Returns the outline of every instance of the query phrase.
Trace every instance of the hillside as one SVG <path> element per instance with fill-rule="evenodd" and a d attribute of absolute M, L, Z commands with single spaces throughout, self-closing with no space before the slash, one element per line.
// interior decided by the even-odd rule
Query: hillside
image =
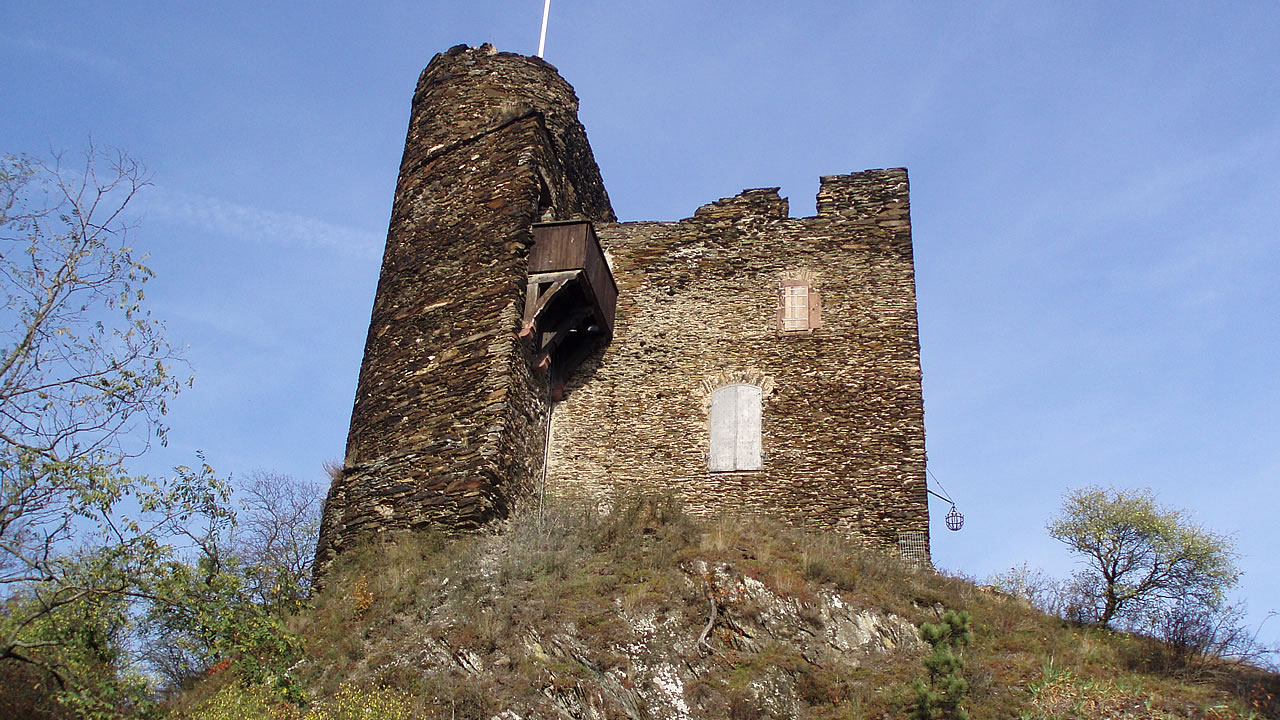
<path fill-rule="evenodd" d="M 364 548 L 342 558 L 307 612 L 293 620 L 306 657 L 276 681 L 306 701 L 307 711 L 277 702 L 278 695 L 240 683 L 230 672 L 215 673 L 176 703 L 177 716 L 196 718 L 499 718 L 900 718 L 909 715 L 926 650 L 916 628 L 939 620 L 944 609 L 966 609 L 972 616 L 973 642 L 964 652 L 969 693 L 965 705 L 973 718 L 1280 718 L 1280 678 L 1250 667 L 1225 664 L 1169 672 L 1158 644 L 1143 638 L 1071 625 L 1034 609 L 1023 601 L 847 544 L 829 535 L 807 534 L 764 519 L 694 520 L 669 499 L 636 498 L 604 514 L 582 507 L 517 518 L 496 533 L 462 538 L 426 537 Z"/>

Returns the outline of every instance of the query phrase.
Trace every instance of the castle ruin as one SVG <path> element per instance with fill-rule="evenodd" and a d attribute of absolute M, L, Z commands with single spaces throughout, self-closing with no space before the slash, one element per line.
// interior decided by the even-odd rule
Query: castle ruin
<path fill-rule="evenodd" d="M 341 475 L 334 481 L 324 508 L 317 568 L 353 542 L 383 533 L 424 528 L 466 531 L 505 516 L 527 498 L 608 497 L 635 491 L 674 492 L 693 513 L 770 513 L 796 525 L 832 529 L 927 561 L 928 532 L 923 411 L 907 176 L 903 168 L 822 177 L 814 217 L 792 218 L 776 188 L 755 189 L 697 208 L 692 217 L 676 222 L 617 222 L 582 126 L 573 89 L 543 59 L 458 46 L 433 58 L 418 81 Z"/>

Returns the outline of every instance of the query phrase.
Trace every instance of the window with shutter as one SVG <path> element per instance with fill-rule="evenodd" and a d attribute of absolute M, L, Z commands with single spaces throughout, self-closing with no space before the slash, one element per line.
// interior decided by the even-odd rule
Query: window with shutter
<path fill-rule="evenodd" d="M 808 329 L 808 288 L 804 286 L 788 286 L 782 288 L 783 318 L 783 330 L 801 330 Z"/>
<path fill-rule="evenodd" d="M 821 326 L 821 297 L 805 280 L 784 280 L 781 285 L 778 313 L 778 329 L 783 332 L 809 331 Z"/>
<path fill-rule="evenodd" d="M 760 470 L 762 465 L 761 432 L 762 389 L 758 386 L 745 384 L 733 384 L 720 387 L 712 393 L 710 427 L 709 470 L 715 472 Z"/>

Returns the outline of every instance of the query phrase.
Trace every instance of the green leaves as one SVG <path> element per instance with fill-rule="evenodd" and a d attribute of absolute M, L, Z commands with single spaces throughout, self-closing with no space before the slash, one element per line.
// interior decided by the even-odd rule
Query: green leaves
<path fill-rule="evenodd" d="M 164 327 L 146 311 L 144 285 L 154 274 L 126 243 L 129 203 L 149 183 L 145 170 L 123 152 L 90 148 L 73 168 L 60 156 L 48 162 L 25 156 L 0 157 L 0 288 L 6 308 L 0 315 L 0 662 L 22 662 L 53 675 L 62 704 L 85 718 L 153 715 L 156 673 L 178 684 L 225 657 L 244 677 L 285 687 L 298 642 L 283 626 L 283 616 L 306 596 L 318 503 L 285 480 L 249 485 L 245 530 L 238 535 L 230 485 L 200 458 L 196 467 L 180 467 L 168 478 L 133 476 L 125 470 L 128 459 L 145 451 L 152 437 L 164 442 L 166 403 L 181 387 L 172 369 L 183 361 L 164 339 Z"/>
<path fill-rule="evenodd" d="M 145 170 L 123 152 L 90 148 L 72 165 L 66 155 L 47 161 L 26 156 L 0 157 L 0 287 L 6 310 L 0 317 L 0 605 L 0 660 L 38 666 L 56 677 L 63 702 L 85 717 L 148 714 L 151 681 L 131 664 L 124 635 L 132 631 L 134 603 L 151 592 L 157 573 L 177 552 L 169 540 L 184 522 L 198 515 L 219 516 L 219 484 L 210 474 L 183 474 L 159 481 L 127 475 L 125 460 L 145 450 L 149 438 L 164 436 L 159 417 L 179 386 L 169 369 L 180 360 L 164 339 L 163 327 L 142 309 L 142 286 L 152 274 L 123 241 L 131 228 L 127 208 L 138 192 L 149 184 Z"/>
<path fill-rule="evenodd" d="M 120 151 L 89 149 L 74 168 L 61 155 L 50 162 L 25 156 L 0 158 L 0 291 L 4 293 L 6 326 L 0 328 L 0 442 L 9 451 L 25 449 L 65 462 L 96 454 L 93 462 L 117 464 L 137 451 L 125 451 L 121 440 L 126 434 L 158 432 L 164 400 L 177 392 L 178 385 L 167 369 L 179 358 L 164 340 L 163 327 L 142 310 L 143 285 L 152 274 L 123 242 L 130 226 L 126 209 L 137 193 L 149 184 L 144 168 Z"/>
<path fill-rule="evenodd" d="M 148 629 L 145 640 L 152 659 L 167 678 L 175 683 L 195 677 L 224 659 L 245 680 L 285 688 L 289 685 L 287 669 L 300 657 L 300 640 L 285 628 L 283 617 L 275 608 L 255 602 L 250 593 L 249 580 L 256 569 L 245 565 L 240 558 L 215 551 L 203 553 L 193 562 L 171 562 L 152 590 L 150 603 L 143 622 Z"/>
<path fill-rule="evenodd" d="M 1086 488 L 1067 493 L 1061 514 L 1047 524 L 1050 535 L 1066 544 L 1083 558 L 1086 567 L 1077 573 L 1074 581 L 1079 590 L 1075 612 L 1079 620 L 1107 626 L 1118 620 L 1134 622 L 1174 603 L 1190 600 L 1212 607 L 1219 605 L 1240 577 L 1232 540 L 1199 526 L 1185 511 L 1161 508 L 1150 491 Z"/>
<path fill-rule="evenodd" d="M 968 720 L 968 713 L 960 705 L 968 691 L 968 683 L 960 674 L 966 665 L 960 652 L 971 642 L 972 637 L 970 616 L 967 611 L 948 610 L 943 615 L 940 624 L 923 623 L 920 629 L 920 637 L 934 649 L 922 662 L 928 672 L 928 684 L 918 678 L 912 685 L 917 698 L 912 717 L 918 720 L 932 720 L 936 718 L 951 718 L 955 720 Z"/>

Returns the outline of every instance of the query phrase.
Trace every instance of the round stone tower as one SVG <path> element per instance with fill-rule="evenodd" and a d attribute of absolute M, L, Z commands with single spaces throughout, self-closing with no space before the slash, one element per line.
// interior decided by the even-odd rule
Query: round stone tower
<path fill-rule="evenodd" d="M 528 339 L 526 298 L 534 223 L 565 220 L 614 221 L 614 214 L 577 112 L 577 97 L 553 66 L 540 59 L 496 51 L 487 44 L 478 48 L 458 46 L 433 58 L 417 83 L 341 475 L 332 484 L 323 515 L 316 567 L 323 572 L 335 554 L 358 539 L 394 530 L 433 527 L 449 530 L 469 530 L 509 512 L 512 503 L 529 492 L 544 463 L 549 374 L 538 372 L 539 347 Z"/>

